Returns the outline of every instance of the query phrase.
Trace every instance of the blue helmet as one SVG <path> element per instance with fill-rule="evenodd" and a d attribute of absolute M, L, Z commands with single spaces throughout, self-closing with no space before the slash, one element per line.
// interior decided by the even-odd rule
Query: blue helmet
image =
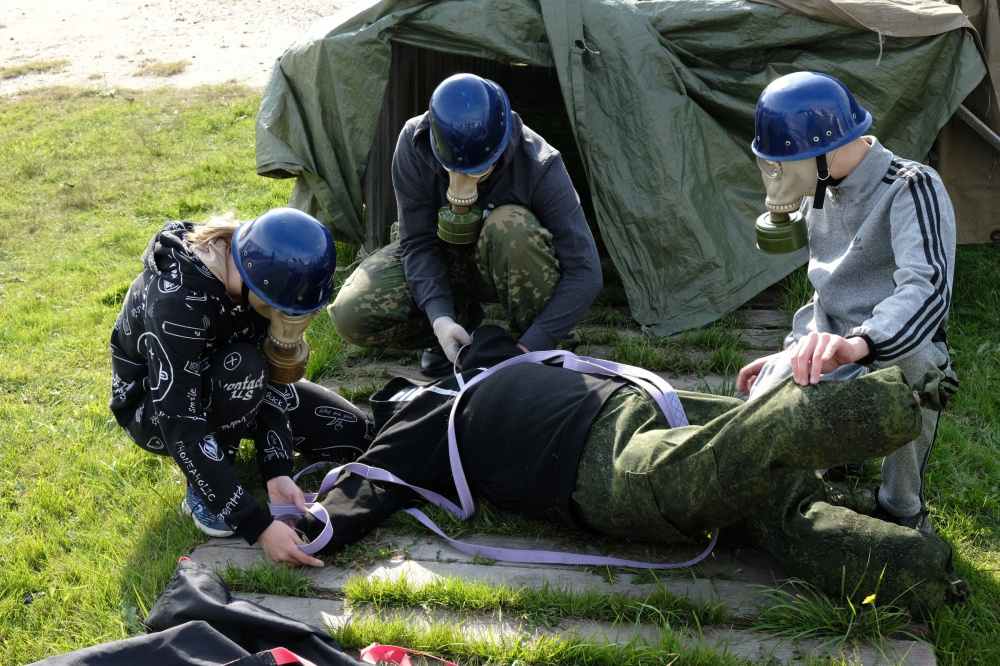
<path fill-rule="evenodd" d="M 293 208 L 275 208 L 238 227 L 232 238 L 231 249 L 238 270 L 246 286 L 266 303 L 279 310 L 293 314 L 303 314 L 317 310 L 328 301 L 334 290 L 334 271 L 336 267 L 336 247 L 330 232 L 312 216 Z"/>
<path fill-rule="evenodd" d="M 493 81 L 471 74 L 457 74 L 446 79 L 438 85 L 431 96 L 430 111 L 431 147 L 436 158 L 447 169 L 461 173 L 477 173 L 485 170 L 497 161 L 508 143 L 511 129 L 511 109 L 509 100 L 503 89 Z"/>
<path fill-rule="evenodd" d="M 862 136 L 872 123 L 872 117 L 865 109 L 859 106 L 846 86 L 834 77 L 825 74 L 810 72 L 797 72 L 780 77 L 767 86 L 761 94 L 756 106 L 755 135 L 751 148 L 758 157 L 776 162 L 801 160 L 827 153 Z"/>

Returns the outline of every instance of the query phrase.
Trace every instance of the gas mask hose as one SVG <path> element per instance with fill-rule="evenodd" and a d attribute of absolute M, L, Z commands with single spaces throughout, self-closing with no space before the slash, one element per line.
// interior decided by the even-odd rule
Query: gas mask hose
<path fill-rule="evenodd" d="M 275 311 L 271 318 L 272 322 L 262 348 L 268 367 L 270 381 L 286 384 L 293 383 L 303 378 L 309 358 L 309 348 L 302 336 L 309 324 L 313 314 L 292 315 L 281 311 Z M 275 327 L 276 319 L 284 324 Z"/>

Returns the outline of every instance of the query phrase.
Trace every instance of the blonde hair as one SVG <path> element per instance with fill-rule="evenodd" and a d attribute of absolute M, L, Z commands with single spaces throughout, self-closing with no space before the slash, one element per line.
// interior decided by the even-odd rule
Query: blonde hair
<path fill-rule="evenodd" d="M 187 240 L 191 243 L 197 245 L 207 245 L 221 238 L 231 237 L 242 222 L 235 219 L 235 214 L 231 211 L 219 216 L 213 216 L 204 222 L 196 224 L 192 230 L 187 235 Z"/>

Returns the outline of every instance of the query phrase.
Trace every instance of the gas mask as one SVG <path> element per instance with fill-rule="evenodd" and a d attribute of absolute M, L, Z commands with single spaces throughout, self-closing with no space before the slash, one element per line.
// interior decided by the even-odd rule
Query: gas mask
<path fill-rule="evenodd" d="M 765 253 L 782 254 L 793 252 L 807 245 L 808 241 L 805 218 L 799 210 L 804 197 L 814 195 L 813 208 L 822 209 L 827 186 L 830 182 L 826 154 L 801 160 L 778 162 L 756 157 L 757 164 L 760 169 L 767 194 L 765 204 L 769 211 L 758 218 L 755 225 L 758 248 Z M 829 152 L 831 162 L 836 150 Z"/>
<path fill-rule="evenodd" d="M 293 383 L 303 378 L 309 356 L 309 347 L 302 337 L 316 312 L 293 314 L 279 310 L 267 304 L 253 292 L 249 290 L 248 301 L 252 308 L 270 321 L 267 337 L 264 341 L 262 348 L 268 367 L 269 381 L 285 384 Z"/>
<path fill-rule="evenodd" d="M 468 244 L 477 241 L 482 225 L 482 212 L 480 208 L 473 205 L 478 199 L 478 184 L 486 179 L 491 173 L 495 164 L 480 172 L 469 174 L 449 170 L 449 187 L 447 193 L 447 198 L 450 204 L 439 209 L 438 235 L 441 239 L 453 244 Z"/>

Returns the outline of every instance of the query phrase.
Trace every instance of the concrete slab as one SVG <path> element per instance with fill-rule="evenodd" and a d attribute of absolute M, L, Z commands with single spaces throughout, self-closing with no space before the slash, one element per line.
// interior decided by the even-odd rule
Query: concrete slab
<path fill-rule="evenodd" d="M 399 618 L 422 627 L 445 624 L 459 628 L 468 639 L 501 643 L 520 640 L 550 637 L 582 641 L 597 640 L 621 644 L 638 642 L 656 646 L 668 636 L 676 638 L 687 647 L 707 647 L 755 663 L 793 663 L 807 657 L 843 657 L 847 663 L 869 666 L 932 666 L 936 664 L 932 648 L 923 642 L 906 639 L 888 640 L 879 646 L 865 645 L 824 645 L 817 638 L 794 642 L 732 627 L 709 628 L 699 633 L 684 629 L 670 629 L 652 624 L 611 623 L 565 619 L 555 627 L 531 626 L 520 620 L 494 615 L 461 615 L 446 611 L 422 608 L 396 608 L 380 613 L 368 607 L 352 609 L 337 600 L 291 598 L 260 594 L 236 593 L 236 597 L 257 603 L 294 619 L 327 629 L 339 629 L 355 619 L 377 617 L 389 621 Z"/>
<path fill-rule="evenodd" d="M 416 365 L 399 365 L 394 362 L 374 361 L 364 377 L 353 376 L 340 380 L 325 379 L 319 383 L 335 392 L 340 387 L 356 390 L 372 385 L 380 389 L 393 377 L 401 376 L 417 382 L 425 382 L 429 379 L 423 376 Z M 702 376 L 690 374 L 677 374 L 665 371 L 660 371 L 655 373 L 670 382 L 671 386 L 678 390 L 697 391 L 719 393 L 725 386 L 727 394 L 735 395 L 735 376 L 728 377 L 718 374 L 709 374 Z M 744 354 L 748 362 L 772 353 L 778 348 L 774 347 L 769 350 L 752 349 Z M 598 350 L 587 353 L 598 359 L 604 355 Z M 365 408 L 360 402 L 359 407 Z"/>
<path fill-rule="evenodd" d="M 741 340 L 746 343 L 751 347 L 751 351 L 745 355 L 748 361 L 766 354 L 770 354 L 780 350 L 784 339 L 788 332 L 788 330 L 778 328 L 774 329 L 747 329 L 741 335 Z"/>
<path fill-rule="evenodd" d="M 778 310 L 766 309 L 752 309 L 739 312 L 744 318 L 748 328 L 779 329 L 791 328 L 787 317 L 783 313 Z"/>
<path fill-rule="evenodd" d="M 351 362 L 344 366 L 345 378 L 337 380 L 324 380 L 322 384 L 334 390 L 340 385 L 354 391 L 364 388 L 379 388 L 396 375 L 420 382 L 429 381 L 420 373 L 417 360 L 393 359 L 377 360 L 359 360 Z M 745 312 L 751 327 L 741 333 L 741 339 L 751 347 L 743 353 L 748 362 L 778 351 L 786 333 L 783 316 L 780 312 L 768 310 L 750 310 Z M 695 375 L 675 375 L 669 372 L 659 372 L 662 377 L 668 378 L 676 388 L 684 390 L 706 390 L 717 391 L 728 382 L 735 383 L 735 377 L 729 378 L 713 374 L 702 377 Z M 611 348 L 605 345 L 582 345 L 577 353 L 598 358 L 606 358 Z M 693 350 L 689 353 L 692 357 L 705 356 L 707 352 Z M 639 331 L 629 331 L 636 337 L 643 337 Z M 587 327 L 596 330 L 607 330 L 599 327 Z M 669 337 L 681 337 L 681 333 Z"/>
<path fill-rule="evenodd" d="M 660 571 L 639 576 L 627 570 L 559 565 L 519 564 L 505 562 L 479 563 L 435 535 L 417 538 L 381 533 L 379 543 L 396 542 L 399 556 L 355 569 L 346 569 L 329 566 L 320 569 L 302 568 L 302 572 L 311 578 L 313 587 L 331 596 L 340 593 L 345 580 L 352 575 L 391 581 L 404 577 L 417 585 L 450 578 L 521 588 L 555 587 L 570 590 L 594 590 L 604 593 L 614 592 L 635 596 L 654 592 L 660 585 L 674 596 L 721 604 L 737 617 L 749 615 L 764 601 L 759 596 L 762 589 L 775 587 L 785 576 L 758 553 L 747 549 L 732 551 L 719 548 L 701 564 L 685 569 Z M 214 539 L 193 551 L 192 559 L 222 572 L 227 566 L 246 567 L 267 562 L 262 550 L 235 539 Z M 567 551 L 580 549 L 559 541 L 488 535 L 469 536 L 465 541 L 490 546 L 500 545 L 510 548 Z M 651 555 L 644 554 L 645 546 L 639 546 L 634 553 L 616 553 L 616 556 L 667 562 L 688 560 L 696 550 L 655 548 Z"/>

